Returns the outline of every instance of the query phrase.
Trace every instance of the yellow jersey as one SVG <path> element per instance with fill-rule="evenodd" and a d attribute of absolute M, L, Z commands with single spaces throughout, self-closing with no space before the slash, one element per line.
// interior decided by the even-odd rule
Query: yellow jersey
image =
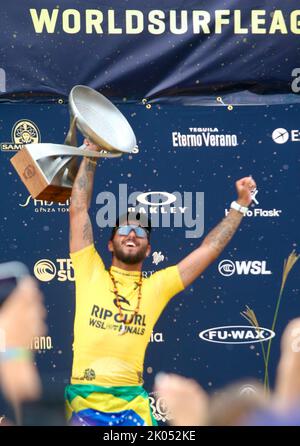
<path fill-rule="evenodd" d="M 138 285 L 140 277 L 140 271 L 128 271 L 112 266 L 110 271 L 115 279 L 123 315 L 120 317 L 112 280 L 93 244 L 70 255 L 75 273 L 76 299 L 76 306 L 74 326 L 73 361 L 71 384 L 87 384 L 107 386 L 134 386 L 143 384 L 143 367 L 145 353 L 155 324 L 166 305 L 173 296 L 184 289 L 183 283 L 177 265 L 163 269 L 142 280 L 140 309 L 130 325 L 125 325 L 125 334 L 122 334 L 122 318 L 130 319 L 138 304 Z"/>

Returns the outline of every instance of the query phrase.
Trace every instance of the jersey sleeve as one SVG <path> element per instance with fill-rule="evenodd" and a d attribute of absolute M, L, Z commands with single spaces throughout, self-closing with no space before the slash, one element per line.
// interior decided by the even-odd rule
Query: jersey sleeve
<path fill-rule="evenodd" d="M 153 274 L 150 279 L 153 283 L 159 299 L 161 303 L 167 304 L 171 298 L 177 294 L 184 289 L 184 285 L 181 278 L 179 270 L 177 265 L 175 265 L 161 270 Z"/>
<path fill-rule="evenodd" d="M 70 257 L 72 261 L 72 264 L 74 271 L 76 286 L 84 285 L 88 283 L 92 278 L 93 274 L 97 271 L 98 273 L 105 270 L 105 266 L 101 258 L 94 245 L 92 244 L 76 252 L 70 253 Z"/>

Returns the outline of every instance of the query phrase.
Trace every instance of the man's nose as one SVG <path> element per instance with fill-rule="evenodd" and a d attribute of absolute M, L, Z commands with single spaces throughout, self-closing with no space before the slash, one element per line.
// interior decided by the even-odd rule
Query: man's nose
<path fill-rule="evenodd" d="M 133 236 L 135 239 L 136 236 L 136 234 L 133 228 L 129 233 L 128 236 Z"/>

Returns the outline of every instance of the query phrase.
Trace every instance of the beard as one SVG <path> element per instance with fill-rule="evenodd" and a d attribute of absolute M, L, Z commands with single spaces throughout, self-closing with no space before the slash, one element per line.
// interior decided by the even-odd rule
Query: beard
<path fill-rule="evenodd" d="M 114 243 L 114 250 L 113 254 L 118 260 L 123 262 L 127 264 L 133 265 L 139 263 L 144 260 L 146 256 L 147 246 L 143 247 L 140 247 L 138 251 L 135 253 L 125 253 L 120 246 L 116 246 Z"/>

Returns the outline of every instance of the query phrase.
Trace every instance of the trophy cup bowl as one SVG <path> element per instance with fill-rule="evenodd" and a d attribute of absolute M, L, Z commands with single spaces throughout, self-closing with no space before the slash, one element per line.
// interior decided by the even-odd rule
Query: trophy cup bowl
<path fill-rule="evenodd" d="M 133 131 L 127 120 L 121 112 L 105 97 L 101 94 L 90 88 L 85 86 L 77 85 L 71 91 L 69 97 L 69 104 L 71 120 L 75 119 L 77 128 L 84 136 L 103 149 L 115 154 L 130 153 L 136 146 L 136 139 Z"/>
<path fill-rule="evenodd" d="M 70 127 L 64 144 L 41 143 L 24 145 L 10 160 L 12 164 L 33 198 L 43 200 L 58 202 L 64 202 L 71 196 L 72 186 L 78 170 L 77 158 L 81 156 L 96 158 L 104 157 L 111 158 L 118 157 L 125 153 L 130 153 L 137 147 L 134 133 L 126 118 L 110 101 L 101 94 L 89 87 L 78 85 L 71 90 L 69 98 Z M 84 145 L 77 147 L 77 129 L 86 138 L 101 148 L 99 152 L 86 150 Z"/>

